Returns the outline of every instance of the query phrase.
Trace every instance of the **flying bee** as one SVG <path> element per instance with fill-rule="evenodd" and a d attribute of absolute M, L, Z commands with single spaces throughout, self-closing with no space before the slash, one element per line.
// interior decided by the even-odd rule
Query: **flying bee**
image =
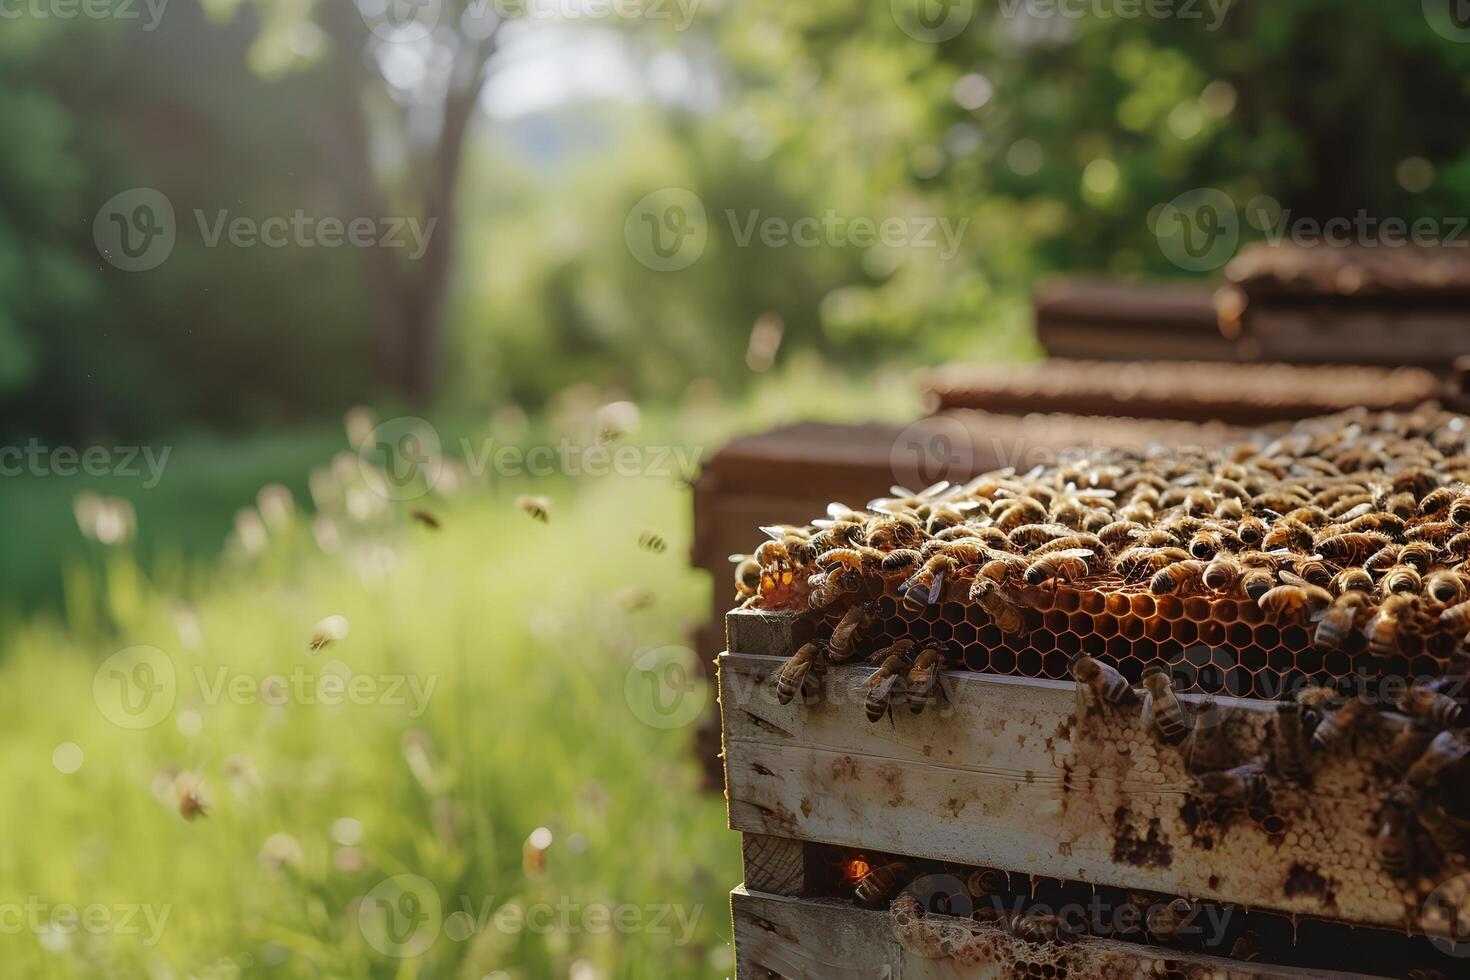
<path fill-rule="evenodd" d="M 860 583 L 857 573 L 849 569 L 839 569 L 831 572 L 818 573 L 809 577 L 807 583 L 809 588 L 808 599 L 809 608 L 816 610 L 824 609 L 840 600 L 844 595 L 857 589 Z"/>
<path fill-rule="evenodd" d="M 410 515 L 411 519 L 427 528 L 434 530 L 440 530 L 442 525 L 439 519 L 429 511 L 419 508 L 415 508 L 410 511 Z"/>
<path fill-rule="evenodd" d="M 738 602 L 756 594 L 759 590 L 761 582 L 761 565 L 753 556 L 736 554 L 729 556 L 729 560 L 735 564 L 734 575 L 734 582 L 736 591 L 735 600 Z"/>
<path fill-rule="evenodd" d="M 1149 591 L 1155 595 L 1170 594 L 1186 591 L 1201 579 L 1206 567 L 1206 563 L 1196 558 L 1172 563 L 1160 569 L 1154 574 L 1149 583 Z"/>
<path fill-rule="evenodd" d="M 826 656 L 830 663 L 844 663 L 856 657 L 855 641 L 857 632 L 870 626 L 877 618 L 877 608 L 874 602 L 861 602 L 855 604 L 845 612 L 835 627 L 827 643 Z"/>
<path fill-rule="evenodd" d="M 178 774 L 173 781 L 172 786 L 179 813 L 185 820 L 192 821 L 200 817 L 207 817 L 209 813 L 209 800 L 203 780 L 198 776 L 192 773 L 183 772 Z"/>
<path fill-rule="evenodd" d="M 1383 596 L 1388 596 L 1400 593 L 1418 594 L 1424 585 L 1421 575 L 1412 565 L 1398 565 L 1388 570 L 1378 584 L 1379 593 Z"/>
<path fill-rule="evenodd" d="M 550 498 L 542 496 L 521 495 L 515 501 L 516 507 L 536 520 L 543 523 L 548 523 L 551 506 Z"/>
<path fill-rule="evenodd" d="M 1369 621 L 1366 631 L 1369 639 L 1369 652 L 1378 657 L 1389 657 L 1397 653 L 1399 632 L 1404 617 L 1417 611 L 1419 598 L 1411 594 L 1397 593 L 1389 596 L 1380 604 Z"/>
<path fill-rule="evenodd" d="M 1142 678 L 1145 690 L 1141 717 L 1144 729 L 1152 732 L 1165 743 L 1175 745 L 1182 743 L 1189 733 L 1189 722 L 1184 707 L 1174 692 L 1172 679 L 1166 668 L 1157 663 L 1152 663 L 1143 669 Z"/>
<path fill-rule="evenodd" d="M 1050 552 L 1035 560 L 1027 569 L 1024 578 L 1029 585 L 1038 585 L 1051 580 L 1070 582 L 1087 577 L 1090 571 L 1088 560 L 1095 557 L 1092 551 L 1085 548 L 1074 548 L 1054 552 Z"/>
<path fill-rule="evenodd" d="M 1337 573 L 1333 578 L 1329 588 L 1333 593 L 1339 597 L 1349 592 L 1371 593 L 1375 587 L 1375 583 L 1371 575 L 1360 567 L 1348 567 Z"/>
<path fill-rule="evenodd" d="M 866 685 L 865 704 L 865 711 L 869 721 L 875 723 L 889 711 L 896 688 L 904 674 L 905 666 L 903 660 L 897 655 L 889 654 L 869 678 Z"/>
<path fill-rule="evenodd" d="M 1139 704 L 1139 697 L 1120 672 L 1111 666 L 1091 656 L 1079 654 L 1071 662 L 1071 672 L 1077 684 L 1088 686 L 1097 700 L 1116 706 Z"/>
<path fill-rule="evenodd" d="M 1331 604 L 1334 598 L 1327 590 L 1311 584 L 1288 572 L 1282 571 L 1283 581 L 1289 576 L 1296 581 L 1274 587 L 1262 595 L 1257 601 L 1260 608 L 1277 619 L 1286 620 L 1298 620 L 1311 617 Z"/>
<path fill-rule="evenodd" d="M 1441 771 L 1464 758 L 1469 750 L 1462 730 L 1447 730 L 1436 735 L 1425 750 L 1412 764 L 1405 775 L 1404 783 L 1416 792 L 1421 794 L 1436 783 Z"/>
<path fill-rule="evenodd" d="M 1426 721 L 1440 728 L 1454 727 L 1460 719 L 1462 712 L 1462 707 L 1452 696 L 1434 691 L 1426 686 L 1415 684 L 1407 688 L 1397 701 L 1397 707 L 1405 716 Z"/>
<path fill-rule="evenodd" d="M 775 688 L 778 702 L 783 705 L 790 704 L 799 694 L 805 702 L 815 693 L 815 688 L 824 670 L 822 648 L 817 641 L 805 643 L 781 668 L 776 675 Z"/>
<path fill-rule="evenodd" d="M 1367 721 L 1373 710 L 1372 705 L 1361 696 L 1355 696 L 1334 711 L 1324 714 L 1311 736 L 1310 743 L 1316 751 L 1329 751 L 1340 745 L 1362 725 Z"/>
<path fill-rule="evenodd" d="M 880 909 L 895 897 L 899 892 L 913 878 L 913 870 L 907 862 L 898 861 L 869 870 L 856 885 L 855 894 L 857 904 L 870 909 Z"/>
<path fill-rule="evenodd" d="M 905 582 L 899 588 L 904 606 L 913 610 L 920 611 L 936 602 L 942 589 L 945 576 L 954 572 L 958 567 L 953 558 L 940 553 L 929 560 Z"/>
<path fill-rule="evenodd" d="M 1339 649 L 1351 634 L 1361 626 L 1369 607 L 1370 597 L 1362 591 L 1350 591 L 1342 593 L 1318 614 L 1318 625 L 1314 635 L 1314 648 L 1324 652 Z"/>
<path fill-rule="evenodd" d="M 1259 935 L 1253 931 L 1248 930 L 1233 941 L 1229 958 L 1235 960 L 1243 962 L 1253 962 L 1259 960 L 1262 954 L 1262 945 Z"/>
<path fill-rule="evenodd" d="M 1321 537 L 1313 545 L 1317 552 L 1330 561 L 1349 562 L 1359 561 L 1393 543 L 1393 539 L 1385 534 L 1374 532 L 1355 532 L 1353 533 L 1339 533 Z"/>
<path fill-rule="evenodd" d="M 1402 791 L 1390 796 L 1385 806 L 1383 822 L 1375 838 L 1375 849 L 1385 870 L 1396 877 L 1402 877 L 1407 873 L 1411 863 L 1413 847 L 1410 834 L 1413 805 L 1412 797 Z"/>
<path fill-rule="evenodd" d="M 1184 898 L 1175 898 L 1165 903 L 1159 904 L 1150 902 L 1145 908 L 1145 927 L 1153 942 L 1163 945 L 1168 945 L 1178 941 L 1196 913 L 1196 907 Z"/>
<path fill-rule="evenodd" d="M 1447 605 L 1457 604 L 1465 600 L 1467 596 L 1465 580 L 1459 573 L 1446 569 L 1441 569 L 1430 573 L 1424 581 L 1425 590 L 1429 596 L 1437 602 Z"/>
<path fill-rule="evenodd" d="M 914 714 L 920 714 L 926 706 L 935 703 L 939 693 L 939 678 L 944 666 L 944 659 L 939 649 L 931 645 L 922 649 L 909 669 L 905 678 L 905 689 L 910 711 Z"/>
<path fill-rule="evenodd" d="M 1278 771 L 1286 778 L 1295 782 L 1304 782 L 1308 773 L 1308 744 L 1305 731 L 1302 705 L 1291 702 L 1281 702 L 1276 705 L 1276 725 L 1274 737 L 1274 756 Z"/>

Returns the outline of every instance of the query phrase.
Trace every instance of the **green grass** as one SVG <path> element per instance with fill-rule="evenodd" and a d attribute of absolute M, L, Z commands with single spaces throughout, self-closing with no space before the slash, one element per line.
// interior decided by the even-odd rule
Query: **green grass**
<path fill-rule="evenodd" d="M 354 486 L 361 476 L 349 457 L 324 511 L 340 532 L 340 548 L 323 550 L 304 502 L 256 554 L 233 542 L 208 561 L 180 557 L 207 546 L 174 537 L 175 527 L 198 528 L 216 550 L 237 508 L 255 498 L 254 476 L 298 464 L 291 485 L 305 484 L 306 458 L 326 464 L 343 443 L 312 435 L 296 446 L 267 440 L 213 453 L 177 449 L 166 490 L 182 517 L 139 504 L 140 536 L 152 538 L 147 554 L 84 543 L 75 528 L 30 531 L 30 542 L 70 569 L 60 609 L 19 618 L 7 629 L 0 669 L 1 765 L 11 779 L 0 799 L 0 943 L 7 976 L 380 978 L 701 977 L 731 973 L 727 890 L 739 880 L 738 837 L 725 829 L 724 800 L 701 790 L 687 711 L 711 698 L 682 643 L 707 606 L 710 583 L 687 567 L 689 490 L 670 475 L 539 479 L 487 475 L 456 495 L 392 503 Z M 646 419 L 640 439 L 711 450 L 734 430 L 807 416 L 900 416 L 914 410 L 905 382 L 849 386 L 775 384 L 734 409 L 709 401 Z M 46 478 L 5 490 L 71 516 L 69 495 L 88 485 Z M 348 619 L 349 635 L 313 655 L 307 645 L 316 623 L 332 615 Z M 552 520 L 543 526 L 516 509 L 515 496 L 529 491 L 553 498 Z M 326 703 L 320 679 L 351 675 L 364 685 L 348 703 Z M 200 780 L 208 816 L 185 820 L 176 790 Z M 669 548 L 655 555 L 637 547 L 640 530 L 662 531 Z M 622 593 L 632 585 L 647 590 L 653 605 L 630 611 Z M 534 423 L 518 441 L 552 440 L 555 421 Z M 438 532 L 410 519 L 417 505 L 439 516 Z M 527 841 L 541 827 L 552 840 L 542 856 Z M 122 712 L 121 693 L 158 716 Z M 66 922 L 66 907 L 89 909 L 84 926 Z M 176 688 L 139 699 L 171 672 Z"/>

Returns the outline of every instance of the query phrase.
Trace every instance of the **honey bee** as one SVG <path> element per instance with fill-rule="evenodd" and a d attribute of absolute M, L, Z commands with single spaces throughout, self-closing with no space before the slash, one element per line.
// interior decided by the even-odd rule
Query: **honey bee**
<path fill-rule="evenodd" d="M 187 821 L 192 821 L 200 817 L 208 817 L 209 805 L 208 798 L 203 780 L 193 773 L 179 773 L 173 781 L 172 787 L 180 815 Z"/>
<path fill-rule="evenodd" d="M 855 896 L 857 904 L 870 909 L 880 909 L 887 905 L 913 877 L 913 870 L 907 862 L 898 861 L 871 869 L 856 885 Z"/>
<path fill-rule="evenodd" d="M 1268 551 L 1282 549 L 1304 552 L 1313 544 L 1312 530 L 1300 521 L 1284 518 L 1275 522 L 1263 540 L 1262 547 Z"/>
<path fill-rule="evenodd" d="M 1397 565 L 1385 572 L 1378 585 L 1380 595 L 1387 596 L 1402 593 L 1416 594 L 1421 591 L 1423 584 L 1420 574 L 1414 567 L 1407 565 Z"/>
<path fill-rule="evenodd" d="M 1423 467 L 1410 467 L 1394 475 L 1391 481 L 1392 490 L 1396 493 L 1412 493 L 1417 501 L 1420 501 L 1439 485 L 1441 479 L 1433 471 Z"/>
<path fill-rule="evenodd" d="M 1419 598 L 1410 594 L 1399 593 L 1388 596 L 1378 607 L 1369 621 L 1366 631 L 1369 639 L 1369 652 L 1378 657 L 1390 657 L 1398 652 L 1398 637 L 1403 618 L 1417 610 Z"/>
<path fill-rule="evenodd" d="M 1090 570 L 1088 560 L 1095 557 L 1092 551 L 1084 548 L 1074 548 L 1045 554 L 1033 562 L 1028 568 L 1024 577 L 1027 584 L 1038 585 L 1050 580 L 1055 580 L 1069 582 L 1084 578 L 1088 575 Z"/>
<path fill-rule="evenodd" d="M 835 603 L 845 595 L 857 589 L 861 583 L 859 576 L 855 571 L 848 569 L 816 574 L 808 578 L 809 593 L 808 602 L 810 608 L 816 610 L 823 609 Z"/>
<path fill-rule="evenodd" d="M 1376 506 L 1381 510 L 1406 520 L 1418 513 L 1419 504 L 1412 493 L 1394 493 L 1383 497 L 1375 502 Z"/>
<path fill-rule="evenodd" d="M 905 678 L 906 695 L 911 712 L 916 715 L 921 713 L 925 706 L 932 704 L 937 700 L 940 674 L 944 665 L 944 657 L 937 648 L 930 646 L 920 651 Z"/>
<path fill-rule="evenodd" d="M 1293 564 L 1293 573 L 1301 579 L 1314 586 L 1325 588 L 1331 584 L 1333 573 L 1331 569 L 1319 559 L 1319 555 L 1297 559 Z"/>
<path fill-rule="evenodd" d="M 734 581 L 736 592 L 734 600 L 738 602 L 755 595 L 759 590 L 761 582 L 761 567 L 759 562 L 755 560 L 753 556 L 736 554 L 729 556 L 729 560 L 735 564 L 734 575 Z"/>
<path fill-rule="evenodd" d="M 1072 937 L 1061 917 L 1036 911 L 1027 911 L 1002 915 L 1000 923 L 1007 933 L 1024 942 L 1037 943 L 1060 942 Z"/>
<path fill-rule="evenodd" d="M 1144 668 L 1142 678 L 1145 691 L 1141 716 L 1144 729 L 1153 732 L 1163 743 L 1175 745 L 1182 743 L 1189 733 L 1189 722 L 1183 706 L 1173 691 L 1173 682 L 1166 668 L 1156 662 Z"/>
<path fill-rule="evenodd" d="M 1024 525 L 1016 528 L 1008 533 L 1008 540 L 1012 546 L 1029 550 L 1036 548 L 1054 539 L 1070 537 L 1075 534 L 1075 529 L 1063 525 L 1038 523 Z"/>
<path fill-rule="evenodd" d="M 1331 605 L 1334 597 L 1325 589 L 1311 584 L 1289 572 L 1282 571 L 1281 575 L 1286 584 L 1274 587 L 1258 598 L 1258 605 L 1267 613 L 1281 620 L 1297 620 L 1314 615 Z"/>
<path fill-rule="evenodd" d="M 864 522 L 858 515 L 837 519 L 813 521 L 813 526 L 819 529 L 810 537 L 810 546 L 818 553 L 842 547 L 853 547 L 867 543 Z M 829 514 L 831 507 L 840 505 L 829 505 Z"/>
<path fill-rule="evenodd" d="M 1261 942 L 1258 934 L 1253 931 L 1248 930 L 1234 940 L 1231 949 L 1229 958 L 1243 962 L 1253 962 L 1259 960 L 1262 954 Z"/>
<path fill-rule="evenodd" d="M 1032 496 L 1026 495 L 1006 499 L 992 507 L 991 513 L 996 526 L 1008 534 L 1023 526 L 1032 525 L 1042 525 L 1049 518 L 1049 508 Z"/>
<path fill-rule="evenodd" d="M 1195 908 L 1187 899 L 1175 898 L 1163 904 L 1151 906 L 1145 918 L 1145 923 L 1148 932 L 1155 942 L 1166 945 L 1176 942 L 1195 914 Z"/>
<path fill-rule="evenodd" d="M 1120 573 L 1129 578 L 1142 573 L 1152 574 L 1175 562 L 1192 560 L 1186 550 L 1176 547 L 1159 547 L 1135 545 L 1118 556 L 1114 565 Z"/>
<path fill-rule="evenodd" d="M 1444 610 L 1440 613 L 1439 620 L 1443 627 L 1453 632 L 1460 633 L 1470 631 L 1470 601 L 1464 601 Z"/>
<path fill-rule="evenodd" d="M 1458 604 L 1466 599 L 1467 591 L 1464 578 L 1457 572 L 1446 569 L 1440 569 L 1429 574 L 1424 581 L 1425 591 L 1434 601 L 1448 605 Z"/>
<path fill-rule="evenodd" d="M 968 876 L 966 881 L 967 889 L 973 898 L 981 898 L 1006 894 L 1010 891 L 1009 879 L 1005 872 L 991 869 L 977 869 Z"/>
<path fill-rule="evenodd" d="M 1194 711 L 1190 733 L 1184 753 L 1186 764 L 1190 772 L 1207 772 L 1225 769 L 1233 751 L 1233 744 L 1227 731 L 1226 716 L 1219 703 L 1213 699 L 1207 698 L 1199 703 Z"/>
<path fill-rule="evenodd" d="M 1371 593 L 1375 588 L 1375 583 L 1371 575 L 1362 568 L 1350 567 L 1342 570 L 1334 576 L 1330 585 L 1330 590 L 1339 597 L 1349 592 Z"/>
<path fill-rule="evenodd" d="M 877 618 L 876 605 L 871 602 L 861 602 L 855 604 L 845 612 L 835 627 L 827 643 L 826 655 L 830 663 L 843 663 L 852 659 L 856 654 L 854 642 L 858 631 L 871 625 Z"/>
<path fill-rule="evenodd" d="M 887 553 L 880 563 L 879 570 L 881 576 L 886 580 L 892 581 L 906 579 L 919 569 L 924 559 L 919 551 L 910 549 L 901 549 Z"/>
<path fill-rule="evenodd" d="M 1439 803 L 1432 801 L 1425 801 L 1416 809 L 1419 822 L 1435 845 L 1445 854 L 1463 853 L 1470 841 L 1463 823 L 1449 816 Z"/>
<path fill-rule="evenodd" d="M 1428 722 L 1440 728 L 1448 728 L 1456 725 L 1462 713 L 1462 706 L 1453 698 L 1446 694 L 1437 692 L 1425 686 L 1416 684 L 1407 688 L 1397 701 L 1397 707 L 1406 716 Z"/>
<path fill-rule="evenodd" d="M 1372 705 L 1360 696 L 1354 696 L 1335 711 L 1325 713 L 1310 737 L 1310 746 L 1319 751 L 1329 751 L 1340 745 L 1362 725 L 1367 721 L 1373 710 Z"/>
<path fill-rule="evenodd" d="M 1283 702 L 1276 705 L 1276 725 L 1274 737 L 1274 757 L 1278 771 L 1284 777 L 1295 782 L 1304 782 L 1308 774 L 1308 745 L 1304 726 L 1303 709 L 1299 703 Z"/>
<path fill-rule="evenodd" d="M 1088 686 L 1095 697 L 1101 702 L 1117 706 L 1137 705 L 1140 700 L 1137 694 L 1121 673 L 1111 666 L 1090 656 L 1079 654 L 1071 662 L 1071 672 L 1077 684 Z"/>
<path fill-rule="evenodd" d="M 1405 537 L 1410 541 L 1433 542 L 1443 542 L 1460 530 L 1460 526 L 1449 520 L 1425 522 L 1405 531 Z"/>
<path fill-rule="evenodd" d="M 1186 590 L 1201 579 L 1206 567 L 1206 563 L 1197 559 L 1189 559 L 1170 564 L 1157 571 L 1149 581 L 1149 591 L 1154 594 L 1171 594 Z"/>
<path fill-rule="evenodd" d="M 906 514 L 884 514 L 873 517 L 866 526 L 865 537 L 868 545 L 883 551 L 917 548 L 922 542 L 924 537 L 924 526 L 915 518 Z"/>
<path fill-rule="evenodd" d="M 1392 514 L 1369 512 L 1350 518 L 1343 526 L 1343 532 L 1348 534 L 1357 533 L 1380 534 L 1393 538 L 1404 533 L 1406 526 L 1404 519 Z"/>
<path fill-rule="evenodd" d="M 1096 532 L 1098 536 L 1111 550 L 1116 551 L 1147 530 L 1143 525 L 1134 521 L 1118 520 L 1104 526 Z"/>
<path fill-rule="evenodd" d="M 928 516 L 925 522 L 925 531 L 930 535 L 960 525 L 966 520 L 967 512 L 988 507 L 988 503 L 980 500 L 972 500 L 961 502 L 939 502 L 930 506 Z"/>
<path fill-rule="evenodd" d="M 1464 758 L 1470 749 L 1461 730 L 1446 730 L 1435 736 L 1424 751 L 1409 768 L 1404 778 L 1405 785 L 1421 794 L 1436 783 L 1441 771 Z"/>
<path fill-rule="evenodd" d="M 1267 778 L 1263 767 L 1258 763 L 1252 763 L 1221 772 L 1206 773 L 1199 777 L 1200 790 L 1218 805 L 1237 808 L 1247 807 L 1264 795 L 1267 787 Z"/>
<path fill-rule="evenodd" d="M 539 522 L 548 523 L 551 507 L 550 497 L 523 495 L 518 497 L 515 502 L 517 508 Z"/>
<path fill-rule="evenodd" d="M 1236 533 L 1246 547 L 1259 547 L 1263 542 L 1269 530 L 1267 523 L 1259 517 L 1248 516 L 1240 520 L 1236 528 Z"/>
<path fill-rule="evenodd" d="M 814 693 L 815 687 L 825 669 L 821 645 L 814 641 L 805 644 L 781 667 L 776 676 L 775 686 L 777 701 L 784 706 L 800 695 L 806 702 Z"/>
<path fill-rule="evenodd" d="M 1342 593 L 1318 614 L 1318 625 L 1314 635 L 1314 647 L 1320 651 L 1326 652 L 1340 648 L 1350 635 L 1360 627 L 1369 607 L 1369 595 L 1360 591 L 1349 591 Z"/>
<path fill-rule="evenodd" d="M 1355 532 L 1351 533 L 1340 533 L 1320 538 L 1314 544 L 1315 550 L 1328 560 L 1340 562 L 1359 561 L 1391 544 L 1393 539 L 1387 535 L 1375 532 Z"/>
<path fill-rule="evenodd" d="M 867 681 L 865 700 L 865 712 L 870 722 L 877 722 L 889 711 L 896 687 L 904 673 L 904 662 L 899 656 L 890 654 L 881 663 Z"/>
<path fill-rule="evenodd" d="M 332 615 L 321 620 L 314 628 L 308 642 L 308 649 L 314 652 L 318 652 L 335 642 L 346 638 L 349 631 L 349 624 L 346 617 L 339 615 Z"/>
<path fill-rule="evenodd" d="M 877 549 L 865 546 L 833 549 L 819 554 L 816 559 L 817 566 L 825 570 L 830 570 L 838 566 L 857 571 L 870 570 L 880 567 L 887 554 Z"/>
<path fill-rule="evenodd" d="M 1402 793 L 1396 793 L 1389 798 L 1385 807 L 1383 822 L 1375 838 L 1375 849 L 1385 870 L 1397 877 L 1403 877 L 1409 869 L 1412 857 L 1412 842 L 1410 838 L 1410 825 L 1413 800 Z"/>
<path fill-rule="evenodd" d="M 1434 545 L 1424 542 L 1416 542 L 1404 545 L 1397 553 L 1397 561 L 1415 568 L 1422 575 L 1428 574 L 1432 570 L 1438 559 L 1438 552 Z"/>
<path fill-rule="evenodd" d="M 943 586 L 944 577 L 956 570 L 957 565 L 954 559 L 944 554 L 938 554 L 929 560 L 903 584 L 899 588 L 904 606 L 911 609 L 920 611 L 937 601 Z"/>
<path fill-rule="evenodd" d="M 440 530 L 442 526 L 438 518 L 430 512 L 419 508 L 415 508 L 410 511 L 410 516 L 412 520 L 432 530 Z"/>

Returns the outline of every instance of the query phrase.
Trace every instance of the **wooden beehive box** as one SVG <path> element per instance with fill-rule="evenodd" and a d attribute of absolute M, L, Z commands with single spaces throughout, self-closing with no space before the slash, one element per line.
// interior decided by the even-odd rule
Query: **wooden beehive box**
<path fill-rule="evenodd" d="M 1376 960 L 1385 976 L 1456 964 L 1423 940 L 1409 937 L 1423 928 L 1427 898 L 1447 880 L 1470 886 L 1460 863 L 1422 881 L 1400 882 L 1381 868 L 1373 849 L 1374 820 L 1387 785 L 1362 758 L 1345 755 L 1319 773 L 1311 788 L 1276 789 L 1267 808 L 1226 815 L 1204 803 L 1179 751 L 1149 739 L 1134 712 L 1104 707 L 1069 681 L 964 671 L 946 674 L 942 703 L 918 716 L 902 710 L 873 725 L 861 710 L 869 667 L 830 667 L 821 692 L 811 703 L 778 704 L 772 675 L 807 637 L 805 620 L 787 613 L 731 612 L 728 620 L 728 651 L 718 659 L 730 828 L 744 834 L 745 883 L 732 894 L 739 976 L 1029 977 L 1025 964 L 1051 964 L 1050 976 L 1294 977 L 1347 975 Z M 1057 880 L 1186 898 L 1261 918 L 1277 912 L 1339 954 L 1314 970 L 1314 953 L 1294 945 L 1280 949 L 1285 963 L 1231 962 L 1227 956 L 1240 929 L 1222 937 L 1223 948 L 1179 950 L 1088 937 L 1068 943 L 1026 943 L 993 926 L 914 911 L 910 919 L 857 907 L 820 887 L 824 857 L 834 846 L 869 855 L 901 855 L 937 870 L 971 867 L 998 868 L 1027 880 Z M 1231 764 L 1268 757 L 1276 711 L 1268 700 L 1216 696 L 1224 745 Z M 1196 709 L 1205 696 L 1183 695 Z"/>

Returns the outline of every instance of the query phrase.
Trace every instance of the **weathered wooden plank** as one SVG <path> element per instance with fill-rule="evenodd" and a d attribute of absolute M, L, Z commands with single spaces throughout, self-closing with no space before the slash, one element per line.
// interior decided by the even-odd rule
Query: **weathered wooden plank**
<path fill-rule="evenodd" d="M 967 920 L 864 911 L 843 902 L 798 899 L 754 893 L 742 887 L 731 892 L 738 980 L 764 980 L 771 977 L 835 980 L 951 980 L 958 977 L 1003 979 L 1021 974 L 1012 968 L 1023 962 L 1053 964 L 1053 975 L 1086 980 L 1099 977 L 1126 980 L 1171 976 L 1187 980 L 1309 980 L 1329 977 L 1351 979 L 1360 975 L 1248 963 L 1090 937 L 1063 944 L 1034 944 L 1015 939 L 997 927 Z"/>
<path fill-rule="evenodd" d="M 805 866 L 805 846 L 802 842 L 780 837 L 753 833 L 742 835 L 742 852 L 744 883 L 749 889 L 775 895 L 798 896 L 804 894 L 806 881 Z"/>
<path fill-rule="evenodd" d="M 1425 897 L 1436 884 L 1465 872 L 1463 857 L 1413 882 L 1398 880 L 1381 867 L 1373 843 L 1388 786 L 1371 751 L 1324 756 L 1309 787 L 1272 778 L 1268 796 L 1247 810 L 1224 808 L 1203 794 L 1180 749 L 1162 745 L 1143 731 L 1136 710 L 1100 707 L 1070 684 L 956 671 L 945 675 L 945 698 L 916 717 L 902 705 L 875 725 L 867 721 L 861 705 L 869 667 L 831 667 L 816 703 L 779 705 L 770 682 L 779 658 L 726 654 L 719 659 L 730 825 L 735 830 L 829 843 L 1105 885 L 1154 891 L 1368 925 L 1417 929 Z M 1265 760 L 1274 736 L 1274 703 L 1218 698 L 1220 768 Z M 1204 697 L 1183 696 L 1196 709 Z"/>

